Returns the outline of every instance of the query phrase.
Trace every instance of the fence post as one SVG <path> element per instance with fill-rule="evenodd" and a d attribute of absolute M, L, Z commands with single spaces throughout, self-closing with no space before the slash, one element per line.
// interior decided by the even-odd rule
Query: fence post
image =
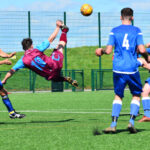
<path fill-rule="evenodd" d="M 72 79 L 75 80 L 75 70 L 72 70 Z M 76 88 L 72 86 L 72 92 L 75 92 Z"/>
<path fill-rule="evenodd" d="M 65 46 L 65 54 L 64 52 L 65 56 L 65 70 L 67 70 L 67 46 Z M 66 26 L 66 12 L 64 12 L 64 23 Z"/>
<path fill-rule="evenodd" d="M 92 68 L 91 73 L 91 88 L 93 92 L 94 90 L 94 79 L 95 81 L 94 77 L 95 79 L 94 74 L 94 70 Z"/>
<path fill-rule="evenodd" d="M 30 11 L 28 11 L 28 37 L 31 38 L 31 26 L 30 17 L 31 19 Z M 32 88 L 32 73 L 30 69 L 29 71 L 29 89 L 31 92 Z"/>
<path fill-rule="evenodd" d="M 35 85 L 36 77 L 36 73 L 32 72 L 33 73 L 33 77 L 32 88 L 33 93 L 35 93 Z"/>
<path fill-rule="evenodd" d="M 64 51 L 65 65 L 65 76 L 67 76 L 67 46 L 65 46 Z M 64 23 L 66 26 L 66 12 L 64 12 Z M 68 85 L 65 81 L 65 89 L 69 88 L 68 87 Z"/>
<path fill-rule="evenodd" d="M 98 28 L 99 42 L 99 47 L 101 47 L 101 16 L 99 11 L 98 14 Z M 102 73 L 101 69 L 102 71 L 101 57 L 100 55 L 99 59 L 99 63 L 100 75 L 100 88 L 102 88 Z"/>
<path fill-rule="evenodd" d="M 101 22 L 100 17 L 100 12 L 98 12 L 98 34 L 99 46 L 100 49 L 101 45 L 101 23 L 100 20 Z M 99 58 L 99 69 L 101 69 L 101 55 Z"/>
<path fill-rule="evenodd" d="M 82 84 L 83 90 L 84 92 L 84 70 L 82 70 L 82 77 L 83 75 L 82 80 Z"/>

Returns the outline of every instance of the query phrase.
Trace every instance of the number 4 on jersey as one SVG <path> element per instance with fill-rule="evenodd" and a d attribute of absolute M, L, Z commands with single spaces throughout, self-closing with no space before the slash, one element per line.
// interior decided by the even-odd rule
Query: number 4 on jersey
<path fill-rule="evenodd" d="M 123 41 L 122 47 L 126 47 L 126 50 L 130 49 L 129 48 L 129 40 L 127 38 L 128 34 L 125 34 Z"/>

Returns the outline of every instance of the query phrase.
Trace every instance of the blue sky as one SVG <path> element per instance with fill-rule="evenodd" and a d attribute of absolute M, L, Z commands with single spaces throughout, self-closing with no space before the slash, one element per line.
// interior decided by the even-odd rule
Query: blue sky
<path fill-rule="evenodd" d="M 125 7 L 132 7 L 135 11 L 134 15 L 135 19 L 134 22 L 136 26 L 140 27 L 144 35 L 144 39 L 145 43 L 149 42 L 150 28 L 149 30 L 150 18 L 150 13 L 142 13 L 145 12 L 150 12 L 150 0 L 142 0 L 144 1 L 138 0 L 4 0 L 0 5 L 0 20 L 1 18 L 0 27 L 0 45 L 3 50 L 7 52 L 10 51 L 18 51 L 22 50 L 20 42 L 23 38 L 28 37 L 27 11 L 31 11 L 31 23 L 32 21 L 31 30 L 31 36 L 34 41 L 34 45 L 39 44 L 48 37 L 50 33 L 52 33 L 55 26 L 55 20 L 59 19 L 63 19 L 63 12 L 66 11 L 67 13 L 67 24 L 70 28 L 68 36 L 68 47 L 78 47 L 88 45 L 98 45 L 98 22 L 97 17 L 98 19 L 97 13 L 93 13 L 90 17 L 85 17 L 80 14 L 80 8 L 84 3 L 88 3 L 92 5 L 94 12 L 101 12 L 101 37 L 101 41 L 102 45 L 106 45 L 108 40 L 108 35 L 110 31 L 113 27 L 121 24 L 120 17 L 120 10 Z M 59 38 L 56 39 L 51 46 L 54 47 L 57 45 Z M 17 12 L 6 12 L 8 11 L 25 11 L 19 13 Z M 35 12 L 33 11 L 51 11 L 49 12 Z M 135 13 L 137 12 L 143 12 L 141 13 Z"/>
<path fill-rule="evenodd" d="M 6 10 L 9 11 L 24 11 L 28 10 L 33 11 L 63 11 L 76 12 L 80 11 L 80 8 L 82 4 L 87 3 L 91 4 L 94 10 L 94 12 L 107 12 L 118 11 L 118 12 L 124 7 L 130 7 L 134 9 L 135 11 L 140 12 L 150 11 L 150 1 L 148 0 L 142 0 L 144 1 L 138 0 L 3 0 L 0 5 L 0 11 Z"/>

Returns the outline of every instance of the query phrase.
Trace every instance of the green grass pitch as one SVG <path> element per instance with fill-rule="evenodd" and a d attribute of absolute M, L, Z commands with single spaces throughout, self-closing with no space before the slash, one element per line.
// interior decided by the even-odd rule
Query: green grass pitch
<path fill-rule="evenodd" d="M 118 130 L 117 134 L 103 134 L 101 131 L 110 125 L 111 121 L 111 111 L 113 96 L 113 91 L 82 92 L 78 92 L 50 93 L 13 93 L 9 95 L 10 98 L 16 110 L 20 111 L 26 114 L 26 118 L 22 119 L 18 119 L 12 120 L 9 118 L 5 108 L 2 102 L 0 104 L 0 150 L 68 150 L 130 150 L 149 150 L 150 127 L 150 123 L 138 123 L 137 120 L 141 118 L 142 115 L 136 119 L 135 125 L 139 132 L 136 134 L 130 134 L 126 129 L 129 119 L 129 115 L 127 115 L 130 110 L 130 106 L 131 96 L 128 90 L 125 93 L 125 97 L 123 101 L 123 107 L 121 115 L 119 119 L 117 128 Z M 95 136 L 93 135 L 93 131 L 96 127 L 102 134 Z M 141 106 L 140 112 L 143 113 Z"/>

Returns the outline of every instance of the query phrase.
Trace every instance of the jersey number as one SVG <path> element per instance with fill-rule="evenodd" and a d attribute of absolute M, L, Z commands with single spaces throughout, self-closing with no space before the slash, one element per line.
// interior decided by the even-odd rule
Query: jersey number
<path fill-rule="evenodd" d="M 122 47 L 126 47 L 126 50 L 130 49 L 129 48 L 129 40 L 127 39 L 128 35 L 129 34 L 125 34 L 123 41 Z"/>

